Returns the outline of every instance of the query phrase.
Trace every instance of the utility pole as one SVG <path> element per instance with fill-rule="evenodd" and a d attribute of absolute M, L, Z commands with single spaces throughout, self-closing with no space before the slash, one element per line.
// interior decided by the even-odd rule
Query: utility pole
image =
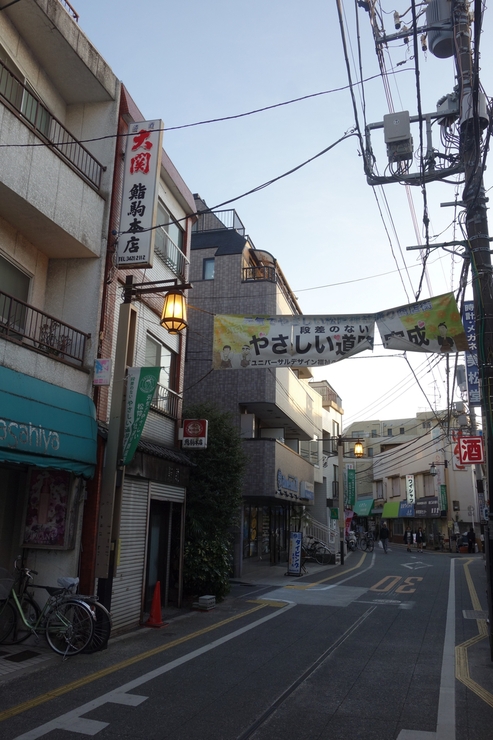
<path fill-rule="evenodd" d="M 463 193 L 466 215 L 467 247 L 471 267 L 481 390 L 481 397 L 488 483 L 493 472 L 493 286 L 485 191 L 483 181 L 483 158 L 481 150 L 482 131 L 488 123 L 487 116 L 481 119 L 482 103 L 479 85 L 478 60 L 473 64 L 471 45 L 471 30 L 468 4 L 462 0 L 452 0 L 452 14 L 455 57 L 460 94 L 460 148 L 465 174 L 465 185 Z M 493 660 L 493 512 L 490 504 L 489 522 L 485 530 L 486 564 L 491 660 Z M 476 57 L 479 55 L 479 45 L 481 17 L 475 16 Z M 476 4 L 476 13 L 481 13 L 481 6 Z"/>

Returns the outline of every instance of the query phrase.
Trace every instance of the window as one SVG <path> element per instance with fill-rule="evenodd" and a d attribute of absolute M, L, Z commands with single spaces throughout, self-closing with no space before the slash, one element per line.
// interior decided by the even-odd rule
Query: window
<path fill-rule="evenodd" d="M 424 491 L 424 497 L 432 496 L 436 496 L 435 487 L 435 482 L 434 477 L 428 474 L 423 475 Z"/>
<path fill-rule="evenodd" d="M 179 397 L 172 393 L 174 381 L 175 354 L 165 346 L 149 335 L 146 338 L 145 366 L 152 367 L 160 367 L 160 373 L 158 382 L 152 403 L 152 407 L 159 411 L 166 413 L 176 418 L 176 400 Z"/>
<path fill-rule="evenodd" d="M 392 428 L 389 428 L 387 431 L 387 435 L 388 437 L 392 437 L 393 436 L 393 432 Z"/>
<path fill-rule="evenodd" d="M 351 433 L 351 437 L 353 438 L 360 439 L 364 437 L 364 432 L 362 431 L 352 431 Z"/>
<path fill-rule="evenodd" d="M 400 497 L 400 477 L 392 477 L 391 480 L 391 496 L 394 497 Z"/>
<path fill-rule="evenodd" d="M 368 457 L 373 457 L 374 455 L 374 449 L 372 447 L 368 447 L 367 450 Z"/>
<path fill-rule="evenodd" d="M 0 257 L 0 291 L 7 293 L 15 298 L 24 302 L 28 301 L 30 278 L 10 262 L 2 257 Z"/>
<path fill-rule="evenodd" d="M 405 428 L 401 427 L 400 430 L 400 434 L 403 435 L 405 434 Z"/>
<path fill-rule="evenodd" d="M 377 430 L 373 429 L 372 431 L 371 429 L 371 437 L 375 438 L 379 435 L 378 434 Z"/>
<path fill-rule="evenodd" d="M 383 499 L 383 482 L 382 480 L 378 480 L 377 482 L 376 480 L 376 499 Z"/>
<path fill-rule="evenodd" d="M 155 250 L 168 267 L 179 276 L 185 276 L 186 260 L 183 250 L 184 233 L 171 214 L 161 201 L 158 201 L 157 223 L 160 227 L 155 230 Z"/>
<path fill-rule="evenodd" d="M 42 133 L 47 137 L 50 131 L 51 117 L 49 113 L 39 99 L 33 87 L 31 86 L 5 49 L 0 44 L 0 60 L 6 68 L 0 66 L 0 93 Z M 20 80 L 28 89 L 24 89 L 18 80 Z"/>
<path fill-rule="evenodd" d="M 431 428 L 431 422 L 429 421 L 424 421 L 422 424 L 422 428 L 426 429 Z"/>
<path fill-rule="evenodd" d="M 214 258 L 205 258 L 203 261 L 203 277 L 202 275 L 203 280 L 214 280 L 214 274 L 215 262 Z"/>

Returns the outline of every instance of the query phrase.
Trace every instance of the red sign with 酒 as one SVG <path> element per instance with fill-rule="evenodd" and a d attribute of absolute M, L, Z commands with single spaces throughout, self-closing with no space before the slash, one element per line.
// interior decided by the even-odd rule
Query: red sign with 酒
<path fill-rule="evenodd" d="M 460 464 L 478 464 L 484 462 L 484 455 L 483 438 L 479 436 L 461 436 L 458 441 L 459 445 Z"/>

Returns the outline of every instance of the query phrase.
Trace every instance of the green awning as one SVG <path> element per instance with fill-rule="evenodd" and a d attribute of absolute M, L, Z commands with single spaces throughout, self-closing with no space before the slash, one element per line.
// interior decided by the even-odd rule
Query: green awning
<path fill-rule="evenodd" d="M 355 515 L 360 516 L 369 516 L 373 506 L 374 502 L 373 497 L 368 499 L 361 499 L 356 502 L 353 510 Z"/>
<path fill-rule="evenodd" d="M 0 367 L 0 462 L 14 462 L 39 467 L 65 470 L 86 478 L 92 478 L 95 473 L 97 441 L 97 427 L 94 403 L 89 396 L 60 387 L 4 367 Z"/>
<path fill-rule="evenodd" d="M 399 514 L 400 501 L 394 501 L 392 502 L 385 502 L 383 509 L 382 518 L 398 518 Z"/>

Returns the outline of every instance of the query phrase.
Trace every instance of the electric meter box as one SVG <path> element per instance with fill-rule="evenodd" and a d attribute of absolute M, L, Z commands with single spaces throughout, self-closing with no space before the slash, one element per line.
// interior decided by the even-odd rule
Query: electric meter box
<path fill-rule="evenodd" d="M 409 111 L 403 111 L 401 112 L 393 113 L 384 115 L 383 119 L 384 129 L 384 139 L 387 144 L 399 141 L 411 140 L 410 121 Z"/>

